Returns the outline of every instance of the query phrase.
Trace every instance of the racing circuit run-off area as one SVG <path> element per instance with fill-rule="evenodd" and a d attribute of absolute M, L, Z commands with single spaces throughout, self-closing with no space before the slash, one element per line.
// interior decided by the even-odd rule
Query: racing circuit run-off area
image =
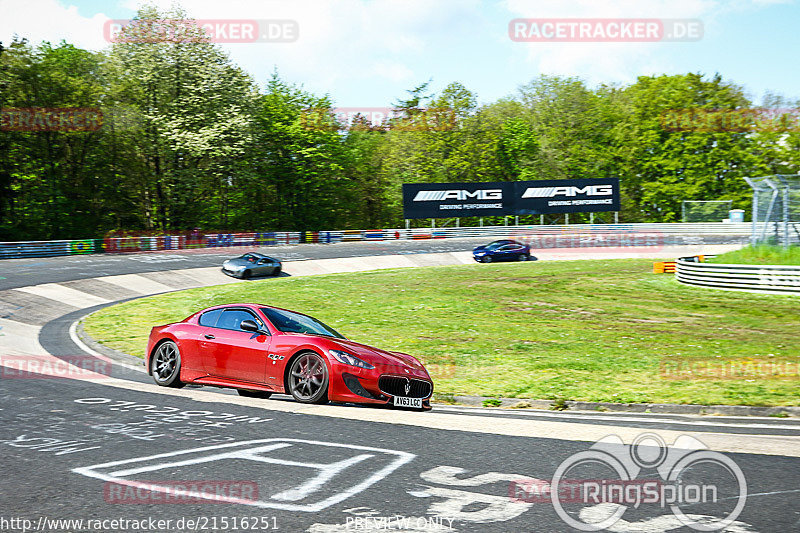
<path fill-rule="evenodd" d="M 799 2 L 581 2 L 508 2 L 327 0 L 208 2 L 0 0 L 0 533 L 173 533 L 199 532 L 378 533 L 676 532 L 780 533 L 800 530 L 800 75 L 797 64 Z"/>

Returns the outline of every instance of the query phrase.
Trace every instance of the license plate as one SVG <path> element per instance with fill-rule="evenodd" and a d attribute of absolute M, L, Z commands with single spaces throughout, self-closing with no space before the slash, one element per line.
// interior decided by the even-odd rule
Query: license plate
<path fill-rule="evenodd" d="M 422 408 L 422 399 L 420 398 L 399 397 L 395 396 L 393 399 L 393 405 L 401 407 Z"/>

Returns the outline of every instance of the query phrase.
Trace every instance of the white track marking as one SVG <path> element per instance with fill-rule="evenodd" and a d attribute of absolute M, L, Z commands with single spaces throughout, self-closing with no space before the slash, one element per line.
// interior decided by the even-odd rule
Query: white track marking
<path fill-rule="evenodd" d="M 606 425 L 477 416 L 466 419 L 463 415 L 444 413 L 405 411 L 352 408 L 344 406 L 299 404 L 291 401 L 271 400 L 259 400 L 210 392 L 202 390 L 164 388 L 148 383 L 139 383 L 114 378 L 94 381 L 99 385 L 169 396 L 188 398 L 200 402 L 241 405 L 273 412 L 297 413 L 359 421 L 394 424 L 455 431 L 585 442 L 595 442 L 611 434 L 617 434 L 628 443 L 641 434 L 642 428 Z M 699 439 L 712 451 L 800 457 L 800 436 L 779 436 L 712 433 L 651 429 L 649 431 L 659 434 L 666 441 L 674 442 L 678 436 L 689 434 Z"/>
<path fill-rule="evenodd" d="M 156 492 L 163 492 L 195 498 L 204 498 L 203 494 L 189 490 L 177 490 L 171 485 L 160 485 L 156 482 L 126 479 L 126 476 L 180 467 L 182 473 L 189 471 L 191 466 L 229 460 L 249 460 L 259 463 L 283 464 L 307 468 L 318 473 L 294 489 L 281 492 L 267 499 L 253 500 L 215 496 L 214 500 L 266 508 L 308 512 L 317 512 L 363 491 L 414 459 L 415 455 L 407 452 L 353 445 L 297 439 L 274 438 L 246 441 L 177 451 L 77 468 L 71 471 L 82 475 L 118 484 L 133 486 Z M 350 459 L 328 464 L 305 463 L 283 460 L 262 455 L 269 452 L 281 450 L 290 450 L 296 445 L 307 445 L 370 452 L 358 455 Z M 342 471 L 355 472 L 365 474 L 358 478 L 356 484 L 328 495 L 324 494 L 325 484 Z M 382 456 L 388 457 L 390 462 L 374 471 L 364 461 Z M 281 503 L 273 500 L 284 500 L 295 501 L 314 496 L 321 498 L 317 501 L 304 504 Z M 272 486 L 273 481 L 268 475 L 259 486 L 265 487 Z M 254 477 L 258 475 L 258 467 L 254 465 L 247 470 Z M 112 470 L 121 465 L 130 465 L 128 469 Z M 138 463 L 146 466 L 132 466 Z M 180 456 L 190 456 L 184 460 Z"/>
<path fill-rule="evenodd" d="M 53 300 L 79 308 L 84 308 L 109 303 L 113 300 L 100 297 L 56 283 L 48 283 L 14 289 L 19 291 Z"/>
<path fill-rule="evenodd" d="M 138 366 L 120 362 L 114 361 L 108 357 L 94 350 L 85 344 L 79 337 L 77 333 L 77 324 L 86 317 L 82 317 L 82 318 L 72 323 L 69 328 L 69 334 L 71 339 L 78 347 L 78 348 L 86 353 L 107 361 L 112 361 L 112 364 L 136 371 L 146 373 L 144 366 Z"/>
<path fill-rule="evenodd" d="M 572 413 L 552 413 L 545 411 L 497 410 L 487 410 L 487 414 L 518 415 L 536 417 L 545 417 L 563 420 L 574 419 L 607 421 L 614 422 L 638 422 L 685 425 L 691 425 L 709 427 L 758 429 L 787 429 L 800 431 L 800 424 L 794 425 L 747 423 L 727 423 L 723 421 L 703 420 L 679 420 L 667 418 L 632 416 L 621 416 Z M 458 412 L 466 412 L 467 410 L 480 411 L 481 408 L 468 408 L 437 407 L 437 411 Z"/>
<path fill-rule="evenodd" d="M 500 496 L 436 487 L 427 487 L 425 491 L 429 497 L 443 498 L 443 500 L 432 503 L 428 509 L 428 514 L 451 518 L 455 521 L 464 521 L 476 523 L 487 523 L 512 520 L 527 511 L 534 504 L 526 502 L 515 501 L 507 496 Z M 476 504 L 482 504 L 481 508 L 473 511 L 466 511 L 465 509 Z"/>
<path fill-rule="evenodd" d="M 38 341 L 40 331 L 42 327 L 27 324 L 7 319 L 0 318 L 0 350 L 2 350 L 2 355 L 21 355 L 25 354 L 32 355 L 46 354 L 47 353 Z"/>
<path fill-rule="evenodd" d="M 99 279 L 144 295 L 148 295 L 174 291 L 177 289 L 172 287 L 137 274 L 126 274 L 122 275 L 106 276 Z"/>

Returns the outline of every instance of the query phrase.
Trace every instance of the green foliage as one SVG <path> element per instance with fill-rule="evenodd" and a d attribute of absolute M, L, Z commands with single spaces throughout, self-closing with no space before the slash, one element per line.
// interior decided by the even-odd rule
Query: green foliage
<path fill-rule="evenodd" d="M 499 407 L 502 405 L 502 401 L 500 399 L 494 398 L 489 398 L 482 401 L 483 408 L 484 407 Z"/>
<path fill-rule="evenodd" d="M 800 246 L 793 246 L 786 248 L 770 245 L 759 245 L 757 246 L 749 246 L 742 249 L 718 255 L 708 260 L 711 263 L 744 264 L 769 265 L 800 265 Z"/>
<path fill-rule="evenodd" d="M 670 277 L 652 275 L 652 260 L 609 260 L 607 268 L 598 274 L 596 261 L 568 261 L 452 266 L 271 279 L 195 289 L 145 298 L 108 307 L 91 315 L 83 325 L 91 336 L 114 348 L 142 357 L 151 327 L 182 319 L 199 309 L 213 305 L 245 301 L 276 305 L 314 315 L 353 340 L 421 357 L 434 378 L 436 394 L 477 395 L 492 398 L 526 398 L 627 403 L 697 403 L 701 404 L 800 405 L 800 382 L 796 376 L 780 377 L 761 375 L 737 379 L 708 377 L 691 379 L 667 372 L 679 363 L 702 361 L 725 365 L 743 365 L 754 360 L 766 360 L 796 369 L 800 339 L 796 296 L 740 293 L 696 288 L 680 284 Z"/>
<path fill-rule="evenodd" d="M 550 410 L 562 411 L 570 409 L 568 405 L 565 398 L 558 397 L 560 398 L 556 398 L 550 408 Z"/>
<path fill-rule="evenodd" d="M 546 179 L 619 177 L 622 185 L 622 221 L 679 221 L 682 200 L 732 200 L 734 208 L 750 209 L 750 191 L 742 177 L 800 171 L 800 132 L 778 128 L 737 131 L 672 130 L 664 126 L 664 116 L 674 110 L 739 110 L 753 106 L 740 88 L 717 75 L 709 78 L 699 74 L 644 76 L 629 86 L 601 86 L 593 89 L 577 78 L 540 76 L 521 86 L 514 96 L 480 105 L 476 94 L 457 81 L 435 93 L 430 80 L 406 91 L 394 104 L 399 115 L 386 125 L 374 125 L 359 115 L 350 127 L 335 122 L 334 101 L 282 80 L 276 72 L 269 80 L 253 80 L 198 31 L 182 41 L 137 40 L 144 26 L 124 30 L 121 40 L 103 52 L 88 52 L 65 42 L 33 46 L 23 39 L 0 47 L 0 107 L 101 107 L 106 123 L 96 132 L 24 132 L 0 130 L 0 240 L 99 237 L 111 230 L 177 231 L 199 227 L 207 231 L 312 230 L 401 226 L 401 184 L 408 182 L 475 182 Z M 187 33 L 186 14 L 177 7 L 163 11 L 147 5 L 139 10 L 136 20 L 172 21 Z M 797 104 L 769 94 L 764 105 L 786 109 Z"/>

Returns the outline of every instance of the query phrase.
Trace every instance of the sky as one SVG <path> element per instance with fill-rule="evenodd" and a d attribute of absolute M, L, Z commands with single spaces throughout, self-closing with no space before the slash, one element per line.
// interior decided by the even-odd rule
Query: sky
<path fill-rule="evenodd" d="M 725 80 L 741 85 L 757 105 L 768 91 L 795 100 L 800 99 L 800 0 L 342 0 L 185 0 L 178 2 L 193 19 L 292 21 L 299 34 L 290 42 L 238 42 L 219 45 L 262 86 L 276 67 L 282 78 L 320 95 L 328 94 L 339 107 L 387 107 L 407 95 L 406 91 L 431 79 L 434 92 L 456 80 L 477 94 L 481 104 L 514 94 L 519 86 L 542 74 L 573 76 L 583 79 L 590 86 L 633 83 L 638 76 L 697 72 L 712 76 L 719 72 Z M 63 39 L 77 46 L 98 51 L 111 45 L 104 30 L 108 21 L 132 19 L 141 3 L 137 0 L 0 0 L 0 42 L 8 43 L 15 34 L 36 43 L 44 40 L 56 43 Z M 604 19 L 597 23 L 607 30 L 607 19 L 690 19 L 702 23 L 702 38 L 683 42 L 518 42 L 509 37 L 509 23 L 515 19 L 530 19 L 525 28 L 545 31 L 544 19 Z M 173 0 L 155 0 L 148 3 L 167 9 Z"/>

